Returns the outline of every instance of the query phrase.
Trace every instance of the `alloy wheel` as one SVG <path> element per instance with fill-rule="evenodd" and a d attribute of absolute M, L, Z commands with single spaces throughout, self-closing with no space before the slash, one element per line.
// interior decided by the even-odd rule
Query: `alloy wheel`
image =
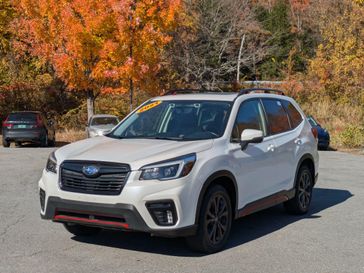
<path fill-rule="evenodd" d="M 229 225 L 229 211 L 225 197 L 221 194 L 217 193 L 210 199 L 208 204 L 206 218 L 206 228 L 208 236 L 209 241 L 214 245 L 219 244 L 223 240 Z"/>
<path fill-rule="evenodd" d="M 311 177 L 310 173 L 306 172 L 302 172 L 299 182 L 298 193 L 298 198 L 300 205 L 303 209 L 305 209 L 309 206 L 311 199 L 312 190 L 311 183 Z"/>

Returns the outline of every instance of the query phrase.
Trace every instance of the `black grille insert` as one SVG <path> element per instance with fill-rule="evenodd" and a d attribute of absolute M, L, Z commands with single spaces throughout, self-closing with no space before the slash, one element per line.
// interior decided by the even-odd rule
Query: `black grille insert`
<path fill-rule="evenodd" d="M 62 190 L 89 194 L 110 195 L 119 195 L 121 192 L 127 180 L 130 169 L 129 165 L 116 163 L 87 161 L 66 161 L 61 164 L 60 173 L 60 186 Z M 99 170 L 98 173 L 92 175 L 92 177 L 84 175 L 84 169 L 90 166 Z"/>
<path fill-rule="evenodd" d="M 46 196 L 45 191 L 42 189 L 40 189 L 39 192 L 40 202 L 41 210 L 44 211 L 45 204 L 45 200 Z"/>

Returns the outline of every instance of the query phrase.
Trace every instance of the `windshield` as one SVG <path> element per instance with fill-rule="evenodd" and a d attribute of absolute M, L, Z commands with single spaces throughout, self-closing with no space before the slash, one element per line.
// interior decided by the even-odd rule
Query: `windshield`
<path fill-rule="evenodd" d="M 105 125 L 116 125 L 118 122 L 117 118 L 111 117 L 97 117 L 92 119 L 91 124 L 92 126 Z"/>
<path fill-rule="evenodd" d="M 108 136 L 116 138 L 148 138 L 178 140 L 195 140 L 217 138 L 223 135 L 229 116 L 232 104 L 230 102 L 218 101 L 154 101 L 148 103 L 140 108 L 123 122 L 112 132 Z"/>

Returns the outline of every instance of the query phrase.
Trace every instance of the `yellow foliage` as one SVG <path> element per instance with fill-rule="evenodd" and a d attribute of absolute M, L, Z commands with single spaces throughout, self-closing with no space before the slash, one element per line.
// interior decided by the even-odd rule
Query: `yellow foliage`
<path fill-rule="evenodd" d="M 322 34 L 323 38 L 323 43 L 318 46 L 316 58 L 311 61 L 310 68 L 310 77 L 317 78 L 322 86 L 322 91 L 332 99 L 350 103 L 364 105 L 364 99 L 364 31 L 363 27 L 364 23 L 364 5 L 357 5 L 350 7 L 334 22 L 325 29 Z M 364 0 L 360 0 L 359 2 L 363 2 Z"/>

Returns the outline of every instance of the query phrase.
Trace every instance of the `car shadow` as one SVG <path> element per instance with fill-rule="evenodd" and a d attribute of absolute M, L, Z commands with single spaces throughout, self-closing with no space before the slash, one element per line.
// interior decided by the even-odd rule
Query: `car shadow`
<path fill-rule="evenodd" d="M 286 213 L 282 205 L 278 205 L 274 207 L 256 213 L 237 220 L 233 224 L 229 241 L 225 249 L 233 248 L 248 242 L 252 241 L 283 228 L 291 224 L 306 218 L 315 219 L 319 220 L 322 216 L 319 213 L 324 210 L 344 202 L 348 199 L 353 196 L 349 191 L 338 189 L 314 188 L 312 204 L 308 214 L 301 216 L 295 216 Z M 71 239 L 80 242 L 116 248 L 160 254 L 170 256 L 195 257 L 205 256 L 203 254 L 191 251 L 187 246 L 183 238 L 173 238 L 175 239 L 154 237 L 146 233 L 132 232 L 123 232 L 106 230 L 96 236 L 92 237 L 85 237 L 75 236 Z"/>
<path fill-rule="evenodd" d="M 56 141 L 56 143 L 55 147 L 61 147 L 71 143 L 72 142 L 60 141 Z"/>
<path fill-rule="evenodd" d="M 333 147 L 329 146 L 328 148 L 327 146 L 327 149 L 318 148 L 319 151 L 329 151 L 330 152 L 337 151 L 337 149 Z"/>
<path fill-rule="evenodd" d="M 53 146 L 44 147 L 39 145 L 39 144 L 28 142 L 24 142 L 26 143 L 23 143 L 19 146 L 15 145 L 15 143 L 12 143 L 11 146 L 13 148 L 52 148 Z M 54 147 L 58 148 L 66 145 L 70 143 L 70 142 L 61 141 L 57 141 Z"/>

